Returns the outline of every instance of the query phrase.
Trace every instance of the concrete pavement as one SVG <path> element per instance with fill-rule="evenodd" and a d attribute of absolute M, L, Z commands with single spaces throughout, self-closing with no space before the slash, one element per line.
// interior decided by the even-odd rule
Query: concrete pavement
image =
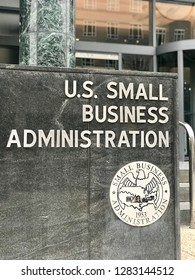
<path fill-rule="evenodd" d="M 195 229 L 191 229 L 189 226 L 185 225 L 181 225 L 181 260 L 195 260 Z"/>

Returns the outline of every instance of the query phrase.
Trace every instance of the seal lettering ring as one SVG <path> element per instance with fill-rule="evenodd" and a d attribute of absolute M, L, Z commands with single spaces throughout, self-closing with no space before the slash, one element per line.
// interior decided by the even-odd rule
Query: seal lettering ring
<path fill-rule="evenodd" d="M 112 181 L 110 189 L 110 200 L 113 210 L 118 217 L 124 222 L 130 225 L 140 227 L 149 225 L 155 222 L 162 217 L 166 210 L 168 206 L 170 198 L 170 190 L 169 183 L 165 175 L 162 170 L 155 165 L 151 163 L 143 161 L 135 161 L 124 166 L 116 173 Z"/>

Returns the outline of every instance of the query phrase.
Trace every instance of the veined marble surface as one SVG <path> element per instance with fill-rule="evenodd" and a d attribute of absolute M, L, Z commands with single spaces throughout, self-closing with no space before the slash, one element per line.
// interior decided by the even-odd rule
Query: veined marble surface
<path fill-rule="evenodd" d="M 21 12 L 20 21 L 20 65 L 27 65 L 52 66 L 59 67 L 74 67 L 75 61 L 75 57 L 74 53 L 75 49 L 75 38 L 74 15 L 74 0 L 20 0 L 20 14 Z"/>

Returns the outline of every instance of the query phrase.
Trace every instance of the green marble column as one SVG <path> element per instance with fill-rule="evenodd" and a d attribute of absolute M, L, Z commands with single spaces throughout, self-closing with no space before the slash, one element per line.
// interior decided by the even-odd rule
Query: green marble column
<path fill-rule="evenodd" d="M 74 12 L 75 5 L 74 0 L 20 0 L 20 65 L 27 65 L 51 66 L 60 67 L 74 67 L 75 63 L 75 35 Z"/>

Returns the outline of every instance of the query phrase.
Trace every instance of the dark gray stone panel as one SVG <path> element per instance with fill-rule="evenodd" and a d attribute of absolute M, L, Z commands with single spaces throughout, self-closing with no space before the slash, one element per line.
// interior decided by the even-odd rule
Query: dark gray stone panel
<path fill-rule="evenodd" d="M 177 153 L 177 109 L 176 76 L 167 74 L 140 73 L 126 72 L 89 71 L 47 68 L 2 66 L 0 70 L 0 100 L 3 110 L 0 111 L 0 165 L 1 169 L 0 200 L 0 259 L 174 259 L 179 258 L 179 231 L 177 182 L 178 178 Z M 145 227 L 133 227 L 122 222 L 114 213 L 110 203 L 109 192 L 111 181 L 118 170 L 125 165 L 134 161 L 147 161 L 158 166 L 166 175 L 170 185 L 170 203 L 165 213 L 157 222 Z M 135 148 L 128 148 L 124 146 L 120 148 L 114 147 L 105 148 L 103 141 L 100 148 L 95 147 L 96 140 L 94 136 L 91 137 L 92 145 L 87 149 L 67 147 L 63 148 L 39 147 L 27 148 L 5 147 L 12 129 L 17 129 L 20 138 L 25 129 L 37 130 L 42 129 L 46 132 L 52 129 L 57 130 L 113 130 L 119 136 L 121 130 L 137 130 L 170 131 L 170 146 L 166 148 L 141 148 L 139 138 Z M 95 120 L 89 123 L 82 122 L 82 104 L 96 105 L 137 106 L 138 102 L 134 100 L 119 99 L 109 100 L 106 96 L 106 85 L 109 81 L 154 84 L 154 93 L 158 93 L 157 84 L 162 83 L 164 87 L 164 95 L 169 95 L 169 103 L 143 100 L 141 106 L 168 106 L 169 122 L 165 125 L 156 123 L 151 126 L 144 124 L 96 122 Z M 86 99 L 79 97 L 67 99 L 64 92 L 64 80 L 77 80 L 77 94 L 83 95 L 82 83 L 91 79 L 94 83 L 93 89 L 98 98 Z"/>

